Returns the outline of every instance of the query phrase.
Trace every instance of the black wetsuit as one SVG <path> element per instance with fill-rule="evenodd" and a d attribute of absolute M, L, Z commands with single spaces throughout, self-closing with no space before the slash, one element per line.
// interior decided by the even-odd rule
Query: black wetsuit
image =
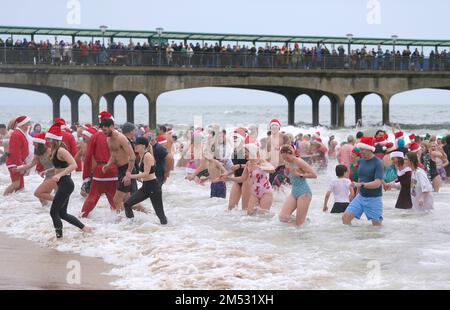
<path fill-rule="evenodd" d="M 234 172 L 234 176 L 237 177 L 243 176 L 242 175 L 244 170 L 247 163 L 247 159 L 245 159 L 245 154 L 243 148 L 241 151 L 237 151 L 236 148 L 233 152 L 232 159 L 233 165 L 241 165 L 242 167 Z M 241 186 L 242 188 L 242 183 L 238 183 L 240 187 Z"/>
<path fill-rule="evenodd" d="M 80 229 L 84 229 L 84 225 L 75 217 L 67 213 L 68 204 L 69 202 L 70 196 L 74 190 L 74 184 L 69 174 L 60 178 L 59 182 L 57 183 L 58 187 L 53 201 L 50 210 L 50 214 L 52 218 L 57 238 L 63 238 L 63 231 L 62 233 L 63 226 L 62 219 L 75 226 Z M 68 167 L 68 163 L 57 158 L 57 151 L 52 159 L 52 162 L 56 170 L 57 169 L 64 169 Z"/>
<path fill-rule="evenodd" d="M 136 192 L 125 202 L 124 207 L 127 218 L 133 218 L 134 214 L 131 207 L 143 201 L 148 198 L 150 198 L 154 209 L 160 221 L 163 225 L 167 224 L 167 219 L 164 212 L 161 187 L 156 179 L 148 181 L 144 181 L 142 187 Z M 144 157 L 139 167 L 141 172 L 144 172 Z M 155 174 L 155 166 L 152 166 L 149 174 Z"/>

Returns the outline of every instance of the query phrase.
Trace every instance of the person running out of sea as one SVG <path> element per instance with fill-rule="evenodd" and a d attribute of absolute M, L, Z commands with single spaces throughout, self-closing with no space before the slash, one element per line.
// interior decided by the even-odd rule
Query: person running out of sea
<path fill-rule="evenodd" d="M 77 227 L 85 233 L 93 233 L 94 229 L 86 226 L 75 217 L 67 213 L 68 206 L 70 197 L 74 190 L 74 184 L 71 178 L 71 173 L 77 169 L 77 163 L 70 153 L 65 149 L 65 145 L 62 143 L 63 137 L 63 132 L 60 125 L 53 125 L 46 134 L 46 139 L 51 143 L 51 159 L 55 170 L 55 174 L 52 178 L 53 181 L 57 183 L 58 188 L 54 197 L 50 210 L 50 212 L 55 230 L 57 239 L 61 239 L 63 236 L 63 226 L 62 219 Z"/>
<path fill-rule="evenodd" d="M 42 206 L 46 206 L 54 200 L 54 196 L 52 194 L 57 188 L 57 183 L 52 179 L 55 174 L 55 168 L 52 163 L 50 146 L 47 142 L 45 137 L 46 133 L 42 132 L 33 136 L 33 143 L 35 147 L 34 153 L 34 157 L 31 163 L 20 167 L 16 170 L 21 171 L 25 171 L 29 170 L 35 166 L 37 171 L 41 177 L 45 177 L 43 181 L 34 192 L 34 196 L 41 202 Z"/>
<path fill-rule="evenodd" d="M 220 177 L 228 173 L 228 171 L 223 165 L 223 164 L 216 159 L 211 152 L 207 151 L 204 155 L 205 159 L 208 164 L 208 176 L 205 176 L 200 179 L 203 184 L 206 180 L 211 180 L 211 189 L 210 198 L 221 198 L 226 199 L 226 184 Z"/>
<path fill-rule="evenodd" d="M 328 212 L 328 202 L 332 193 L 334 197 L 334 204 L 331 213 L 344 213 L 353 198 L 355 194 L 352 182 L 349 179 L 347 166 L 343 165 L 337 165 L 335 169 L 337 179 L 333 180 L 330 184 L 324 200 L 323 212 Z"/>
<path fill-rule="evenodd" d="M 245 140 L 247 136 L 247 132 L 245 128 L 237 128 L 233 134 L 233 141 L 232 143 L 233 147 L 231 160 L 232 160 L 233 165 L 231 170 L 235 177 L 240 177 L 243 173 L 246 165 L 248 161 L 245 150 L 244 146 L 245 144 Z M 238 204 L 242 197 L 242 209 L 247 210 L 249 201 L 251 194 L 251 187 L 249 183 L 251 182 L 247 181 L 242 183 L 238 182 L 233 182 L 230 192 L 229 198 L 228 209 L 232 210 L 237 207 Z"/>
<path fill-rule="evenodd" d="M 387 191 L 393 188 L 401 190 L 400 191 L 395 207 L 397 209 L 412 209 L 411 190 L 411 183 L 412 169 L 405 164 L 404 156 L 403 152 L 397 151 L 391 153 L 390 156 L 395 166 L 397 175 L 397 179 L 394 181 L 385 185 L 385 190 Z"/>
<path fill-rule="evenodd" d="M 24 180 L 25 170 L 17 169 L 31 162 L 34 156 L 34 147 L 31 138 L 28 133 L 31 126 L 31 119 L 27 116 L 21 116 L 16 118 L 12 127 L 14 128 L 9 138 L 8 152 L 8 156 L 6 160 L 6 166 L 10 172 L 11 184 L 5 189 L 4 196 L 23 190 L 25 186 Z"/>
<path fill-rule="evenodd" d="M 273 202 L 273 189 L 269 179 L 269 174 L 274 172 L 275 170 L 272 164 L 260 158 L 258 146 L 254 144 L 246 144 L 244 148 L 245 150 L 245 155 L 248 161 L 241 176 L 239 177 L 225 177 L 222 179 L 232 181 L 238 183 L 243 183 L 249 180 L 251 187 L 251 195 L 249 201 L 247 212 L 248 215 L 254 215 L 257 211 L 257 205 L 259 205 L 261 212 L 269 212 Z"/>
<path fill-rule="evenodd" d="M 305 223 L 307 215 L 312 198 L 312 192 L 306 180 L 309 179 L 313 179 L 317 178 L 317 175 L 313 168 L 301 158 L 296 156 L 294 148 L 290 145 L 283 145 L 280 151 L 280 154 L 284 161 L 286 168 L 286 172 L 291 180 L 292 188 L 291 194 L 287 198 L 280 212 L 279 216 L 280 222 L 290 222 L 292 214 L 296 211 L 296 218 L 295 222 L 299 227 Z"/>
<path fill-rule="evenodd" d="M 361 159 L 358 172 L 359 176 L 359 181 L 354 184 L 359 191 L 348 207 L 342 218 L 344 225 L 351 225 L 352 220 L 355 218 L 360 219 L 363 213 L 364 213 L 369 221 L 372 221 L 373 226 L 382 226 L 383 218 L 383 210 L 382 189 L 384 174 L 383 164 L 381 160 L 374 155 L 375 149 L 374 142 L 374 138 L 370 137 L 363 137 L 357 145 L 361 152 L 362 159 Z"/>
<path fill-rule="evenodd" d="M 130 179 L 140 180 L 143 182 L 141 188 L 130 196 L 124 204 L 125 213 L 127 218 L 134 218 L 132 207 L 139 204 L 149 198 L 158 217 L 162 225 L 166 225 L 168 222 L 164 210 L 161 187 L 156 177 L 156 162 L 153 153 L 153 149 L 148 139 L 143 137 L 138 137 L 135 142 L 135 150 L 139 155 L 140 160 L 139 167 L 139 173 L 130 175 Z"/>
<path fill-rule="evenodd" d="M 270 135 L 267 140 L 266 149 L 268 160 L 275 169 L 273 173 L 270 174 L 270 181 L 271 185 L 275 188 L 280 188 L 284 184 L 289 183 L 289 181 L 286 177 L 284 171 L 285 167 L 283 163 L 283 160 L 280 155 L 280 151 L 281 147 L 285 144 L 285 140 L 284 135 L 280 132 L 281 128 L 281 122 L 277 119 L 272 119 L 269 125 L 270 131 Z"/>
<path fill-rule="evenodd" d="M 397 173 L 396 168 L 391 158 L 390 154 L 395 151 L 396 151 L 397 148 L 395 147 L 394 143 L 390 142 L 385 145 L 384 149 L 386 154 L 383 158 L 384 171 L 384 175 L 383 184 L 387 184 L 392 182 L 396 180 L 397 178 Z"/>
<path fill-rule="evenodd" d="M 428 178 L 427 173 L 423 169 L 419 167 L 419 161 L 417 153 L 409 152 L 405 159 L 405 163 L 412 169 L 411 182 L 411 192 L 412 208 L 416 211 L 424 212 L 433 210 L 434 201 L 433 198 L 433 187 L 431 183 Z"/>

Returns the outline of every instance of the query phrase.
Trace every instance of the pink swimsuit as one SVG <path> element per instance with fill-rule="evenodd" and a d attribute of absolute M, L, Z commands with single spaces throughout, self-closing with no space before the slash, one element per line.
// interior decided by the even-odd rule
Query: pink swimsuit
<path fill-rule="evenodd" d="M 253 193 L 258 199 L 262 198 L 264 194 L 272 192 L 272 187 L 270 183 L 268 173 L 259 168 L 256 168 L 256 169 L 252 171 L 250 175 L 252 182 L 252 189 Z"/>

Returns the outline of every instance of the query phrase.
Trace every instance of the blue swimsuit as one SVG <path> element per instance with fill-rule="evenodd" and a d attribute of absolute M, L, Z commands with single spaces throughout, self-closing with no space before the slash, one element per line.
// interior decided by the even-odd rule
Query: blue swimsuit
<path fill-rule="evenodd" d="M 294 176 L 290 172 L 289 176 L 292 186 L 292 191 L 291 193 L 294 198 L 297 199 L 302 196 L 306 194 L 308 194 L 312 196 L 312 193 L 310 188 L 305 178 L 302 177 Z M 290 171 L 295 170 L 293 169 L 298 169 L 297 165 L 294 165 L 288 164 Z"/>

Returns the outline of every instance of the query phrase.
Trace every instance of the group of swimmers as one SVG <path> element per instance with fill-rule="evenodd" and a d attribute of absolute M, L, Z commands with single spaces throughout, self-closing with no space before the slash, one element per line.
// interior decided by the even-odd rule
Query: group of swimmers
<path fill-rule="evenodd" d="M 328 201 L 333 194 L 335 202 L 331 213 L 343 213 L 343 224 L 350 224 L 354 217 L 359 219 L 364 212 L 376 227 L 381 225 L 383 220 L 382 190 L 401 189 L 396 207 L 403 209 L 431 210 L 433 206 L 432 192 L 438 192 L 442 182 L 447 180 L 448 159 L 446 151 L 449 141 L 430 136 L 423 138 L 413 134 L 409 136 L 410 143 L 406 145 L 404 133 L 397 127 L 393 132 L 396 141 L 390 143 L 386 131 L 380 130 L 373 136 L 365 136 L 361 132 L 340 145 L 333 135 L 326 146 L 319 132 L 294 136 L 281 131 L 281 123 L 276 119 L 271 120 L 267 136 L 260 140 L 257 126 L 236 128 L 229 139 L 226 131 L 217 126 L 212 126 L 207 133 L 201 128 L 190 129 L 185 135 L 186 143 L 175 142 L 172 129 L 160 126 L 157 132 L 136 136 L 135 125 L 128 123 L 123 125 L 121 129 L 117 127 L 111 114 L 105 111 L 99 114 L 99 127 L 88 124 L 78 128 L 77 132 L 71 132 L 63 119 L 56 119 L 48 132 L 39 132 L 30 137 L 31 119 L 26 116 L 16 118 L 7 132 L 3 133 L 0 140 L 6 151 L 6 164 L 11 176 L 11 185 L 6 188 L 5 195 L 22 190 L 25 184 L 24 178 L 34 166 L 44 180 L 34 193 L 43 205 L 51 203 L 50 211 L 57 238 L 62 238 L 62 219 L 86 232 L 93 232 L 93 228 L 84 226 L 79 219 L 67 213 L 70 196 L 75 189 L 70 175 L 77 170 L 83 173 L 83 184 L 81 194 L 86 199 L 81 210 L 80 218 L 86 218 L 95 207 L 100 197 L 105 194 L 112 209 L 118 212 L 125 211 L 126 218 L 134 218 L 134 210 L 147 212 L 139 203 L 149 198 L 161 224 L 166 225 L 168 221 L 164 212 L 162 188 L 174 167 L 174 155 L 180 155 L 176 167 L 185 167 L 187 180 L 203 184 L 207 181 L 211 182 L 211 197 L 227 198 L 227 181 L 232 183 L 228 199 L 228 210 L 234 210 L 242 199 L 242 208 L 250 215 L 269 212 L 273 205 L 274 189 L 290 186 L 291 192 L 286 199 L 279 214 L 280 222 L 295 222 L 299 227 L 305 223 L 313 195 L 307 180 L 317 178 L 319 173 L 325 169 L 330 160 L 337 160 L 336 173 L 337 179 L 332 181 L 325 195 L 323 210 L 328 213 Z M 138 180 L 143 185 L 138 190 Z"/>

